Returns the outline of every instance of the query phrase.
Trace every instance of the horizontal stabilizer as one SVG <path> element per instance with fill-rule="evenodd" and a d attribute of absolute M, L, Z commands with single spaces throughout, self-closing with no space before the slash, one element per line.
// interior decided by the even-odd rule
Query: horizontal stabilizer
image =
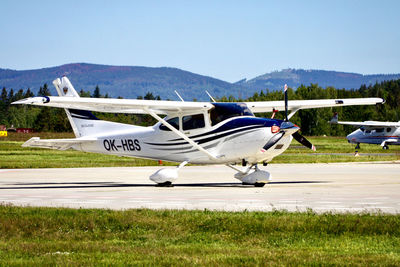
<path fill-rule="evenodd" d="M 94 142 L 98 139 L 93 138 L 89 139 L 87 138 L 83 139 L 83 138 L 61 139 L 43 139 L 43 140 L 38 137 L 33 137 L 26 142 L 21 146 L 26 147 L 33 147 L 44 148 L 62 150 L 66 150 L 76 145 L 79 145 L 85 143 L 89 143 Z"/>

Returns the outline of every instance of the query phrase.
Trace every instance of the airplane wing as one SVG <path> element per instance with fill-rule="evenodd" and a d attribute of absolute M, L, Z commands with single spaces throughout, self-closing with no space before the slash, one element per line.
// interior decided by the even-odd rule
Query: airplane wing
<path fill-rule="evenodd" d="M 352 125 L 351 126 L 359 127 L 363 126 L 368 128 L 371 129 L 385 127 L 400 127 L 400 121 L 398 122 L 391 122 L 371 121 L 358 122 L 348 121 L 338 121 L 338 113 L 335 113 L 332 118 L 329 122 L 331 124 Z"/>
<path fill-rule="evenodd" d="M 288 100 L 288 109 L 292 111 L 296 111 L 302 109 L 318 108 L 331 107 L 345 106 L 358 105 L 371 105 L 385 102 L 382 98 L 344 98 L 342 99 L 331 99 L 309 100 Z M 250 110 L 254 113 L 273 112 L 273 110 L 285 110 L 285 105 L 284 101 L 262 101 L 260 102 L 245 102 Z"/>
<path fill-rule="evenodd" d="M 101 98 L 68 97 L 47 96 L 43 97 L 35 97 L 19 100 L 11 104 L 29 104 L 33 105 L 75 109 L 103 112 L 120 113 L 148 114 L 149 109 L 157 114 L 167 114 L 179 112 L 186 112 L 204 110 L 208 110 L 214 107 L 210 102 L 194 102 L 190 101 L 184 102 L 175 101 L 155 100 L 118 99 Z M 290 117 L 297 111 L 301 109 L 318 108 L 357 105 L 370 105 L 385 102 L 380 98 L 350 98 L 348 99 L 332 99 L 310 100 L 291 100 L 288 104 L 288 109 L 292 111 Z M 254 113 L 272 112 L 274 110 L 284 110 L 284 101 L 262 101 L 258 102 L 245 102 L 250 110 Z"/>
<path fill-rule="evenodd" d="M 91 142 L 95 142 L 97 139 L 92 138 L 92 139 L 85 138 L 85 139 L 74 138 L 72 139 L 46 139 L 42 140 L 38 137 L 33 137 L 26 142 L 21 146 L 26 147 L 32 147 L 45 148 L 61 150 L 66 150 L 74 146 L 75 145 L 79 145 L 85 143 Z"/>
<path fill-rule="evenodd" d="M 81 98 L 72 97 L 44 96 L 46 97 L 34 97 L 20 100 L 12 103 L 13 104 L 28 104 L 33 105 L 55 107 L 73 109 L 87 110 L 100 112 L 121 113 L 148 114 L 147 110 L 151 110 L 158 114 L 169 114 L 169 113 L 206 110 L 210 109 L 214 106 L 208 102 L 184 102 L 176 101 L 154 100 L 119 99 L 101 98 L 92 98 L 80 97 Z"/>

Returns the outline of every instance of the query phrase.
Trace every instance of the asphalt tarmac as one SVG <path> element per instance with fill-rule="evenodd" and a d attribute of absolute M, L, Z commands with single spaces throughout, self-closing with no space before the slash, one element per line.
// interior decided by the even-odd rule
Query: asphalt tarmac
<path fill-rule="evenodd" d="M 181 169 L 179 178 L 172 187 L 157 187 L 147 178 L 161 167 L 103 168 L 34 169 L 0 169 L 0 202 L 21 206 L 33 206 L 120 209 L 140 208 L 161 209 L 185 209 L 239 211 L 269 211 L 273 210 L 306 211 L 310 209 L 316 212 L 374 212 L 400 214 L 400 162 L 388 163 L 280 164 L 271 164 L 260 169 L 269 171 L 272 175 L 272 182 L 261 188 L 243 185 L 233 177 L 235 171 L 225 166 L 187 166 Z"/>

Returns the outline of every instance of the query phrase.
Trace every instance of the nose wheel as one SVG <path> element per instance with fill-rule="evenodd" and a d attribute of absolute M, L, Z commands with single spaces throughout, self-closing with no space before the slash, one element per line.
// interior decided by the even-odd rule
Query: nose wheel
<path fill-rule="evenodd" d="M 258 168 L 257 164 L 252 164 L 252 165 L 243 170 L 236 167 L 232 165 L 226 165 L 229 167 L 239 172 L 233 176 L 237 179 L 241 181 L 243 185 L 252 185 L 256 187 L 262 187 L 271 180 L 271 176 L 269 172 L 261 170 Z"/>

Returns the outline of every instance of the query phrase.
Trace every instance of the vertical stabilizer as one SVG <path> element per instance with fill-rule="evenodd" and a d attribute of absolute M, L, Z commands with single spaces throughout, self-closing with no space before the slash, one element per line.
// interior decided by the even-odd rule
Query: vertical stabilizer
<path fill-rule="evenodd" d="M 75 97 L 80 97 L 70 82 L 68 78 L 64 76 L 62 79 L 58 78 L 52 82 L 55 87 L 59 96 L 62 97 L 62 96 Z M 72 118 L 71 113 L 69 109 L 64 109 L 66 113 L 72 128 L 76 137 L 81 137 L 82 135 L 79 131 L 75 120 Z"/>
<path fill-rule="evenodd" d="M 85 110 L 69 109 L 64 109 L 66 113 L 76 137 L 91 136 L 101 135 L 103 133 L 107 132 L 107 133 L 124 130 L 128 130 L 133 128 L 136 126 L 119 123 L 100 120 L 89 111 Z M 53 83 L 60 97 L 80 97 L 72 85 L 68 78 L 64 76 L 61 79 L 57 78 Z"/>
<path fill-rule="evenodd" d="M 332 124 L 337 124 L 338 122 L 338 114 L 336 111 L 333 115 L 332 119 L 328 122 Z"/>

